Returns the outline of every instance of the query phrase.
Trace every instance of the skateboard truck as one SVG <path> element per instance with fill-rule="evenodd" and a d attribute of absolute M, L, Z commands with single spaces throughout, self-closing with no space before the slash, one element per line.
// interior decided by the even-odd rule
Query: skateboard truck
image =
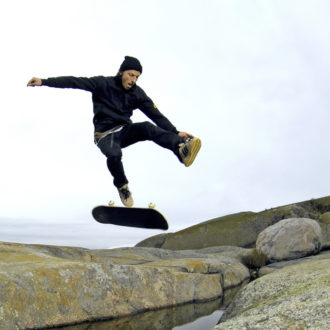
<path fill-rule="evenodd" d="M 150 204 L 149 202 L 148 208 L 153 209 L 155 209 L 156 205 L 155 203 L 151 202 Z M 113 207 L 111 206 L 115 206 L 115 201 L 111 201 L 113 200 L 109 201 L 108 206 Z"/>

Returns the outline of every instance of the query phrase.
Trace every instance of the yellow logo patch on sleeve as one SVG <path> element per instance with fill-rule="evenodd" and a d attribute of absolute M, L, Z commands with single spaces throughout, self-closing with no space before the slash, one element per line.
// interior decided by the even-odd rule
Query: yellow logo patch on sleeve
<path fill-rule="evenodd" d="M 153 105 L 154 109 L 158 109 L 156 105 L 154 103 Z"/>

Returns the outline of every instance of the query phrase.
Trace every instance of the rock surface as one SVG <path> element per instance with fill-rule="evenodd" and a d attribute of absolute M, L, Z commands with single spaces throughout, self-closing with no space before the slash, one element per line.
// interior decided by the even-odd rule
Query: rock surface
<path fill-rule="evenodd" d="M 259 234 L 256 244 L 257 251 L 266 255 L 269 262 L 297 259 L 310 255 L 316 254 L 320 252 L 322 243 L 322 237 L 320 225 L 315 220 L 304 218 L 289 218 L 291 219 L 282 220 L 275 224 L 267 228 Z"/>
<path fill-rule="evenodd" d="M 311 261 L 322 260 L 330 259 L 330 251 L 326 250 L 314 256 L 310 256 L 298 259 L 287 261 L 283 261 L 272 263 L 262 267 L 258 270 L 258 277 L 260 277 L 281 269 L 288 266 L 291 266 Z"/>
<path fill-rule="evenodd" d="M 314 329 L 325 330 L 330 328 L 330 252 L 327 251 L 322 254 L 322 259 L 318 256 L 313 257 L 309 257 L 307 261 L 292 265 L 286 266 L 283 264 L 280 270 L 277 270 L 250 283 L 241 289 L 229 306 L 221 319 L 221 323 L 213 329 L 224 329 L 228 330 L 233 329 L 261 329 L 265 330 L 269 329 L 273 330 L 280 329 Z"/>
<path fill-rule="evenodd" d="M 320 224 L 322 231 L 322 241 L 330 241 L 330 196 L 299 203 L 288 205 L 267 210 L 258 213 L 250 212 L 244 212 L 225 216 L 204 222 L 180 231 L 173 233 L 157 235 L 147 239 L 137 244 L 137 246 L 144 247 L 152 247 L 175 250 L 198 249 L 210 247 L 227 245 L 228 246 L 253 247 L 260 232 L 281 220 L 291 218 L 308 218 L 316 220 Z"/>
<path fill-rule="evenodd" d="M 43 328 L 77 324 L 88 321 L 120 319 L 118 323 L 123 329 L 130 324 L 152 324 L 153 320 L 147 315 L 132 321 L 130 317 L 148 311 L 153 311 L 194 302 L 208 302 L 219 298 L 224 302 L 231 288 L 238 288 L 252 277 L 262 276 L 241 290 L 226 312 L 219 329 L 249 329 L 254 328 L 273 329 L 324 328 L 329 317 L 329 252 L 324 250 L 330 249 L 330 197 L 280 207 L 258 213 L 247 212 L 226 216 L 208 221 L 176 233 L 159 235 L 140 243 L 138 247 L 107 250 L 91 250 L 80 248 L 32 245 L 11 243 L 0 243 L 0 329 L 22 329 Z M 307 253 L 317 253 L 322 234 L 324 252 L 316 256 L 291 261 L 287 263 L 280 262 L 265 266 L 267 259 L 263 249 L 253 248 L 261 231 L 288 218 L 308 218 L 316 220 L 322 231 L 318 229 L 317 240 L 309 239 L 314 243 L 314 249 L 309 249 Z M 167 312 L 163 310 L 156 321 L 160 329 L 166 329 Z M 274 251 L 275 258 L 267 256 L 271 260 L 276 260 L 284 239 Z M 302 239 L 306 238 L 307 229 L 303 229 Z M 195 309 L 188 308 L 190 315 Z M 293 250 L 289 246 L 286 252 Z M 104 329 L 108 326 L 105 322 Z"/>
<path fill-rule="evenodd" d="M 110 250 L 90 250 L 79 248 L 0 243 L 0 329 L 21 329 L 56 326 L 109 318 L 117 318 L 142 312 L 191 302 L 206 301 L 221 297 L 226 289 L 238 286 L 250 278 L 249 270 L 236 259 L 221 254 L 222 250 L 202 251 L 184 251 L 180 252 L 149 248 L 126 248 Z"/>
<path fill-rule="evenodd" d="M 226 246 L 233 245 L 231 246 L 249 247 L 253 245 L 256 239 L 257 235 L 256 227 L 254 226 L 256 213 L 250 212 L 244 212 L 236 214 L 229 215 L 211 220 L 202 223 L 174 233 L 164 234 L 158 235 L 147 239 L 137 244 L 136 246 L 155 247 L 174 250 L 197 249 L 223 245 Z M 266 227 L 260 227 L 260 231 Z"/>

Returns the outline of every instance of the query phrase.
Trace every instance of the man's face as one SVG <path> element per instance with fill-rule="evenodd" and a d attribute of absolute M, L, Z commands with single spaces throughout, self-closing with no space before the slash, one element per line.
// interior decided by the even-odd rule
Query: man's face
<path fill-rule="evenodd" d="M 120 73 L 122 77 L 122 84 L 124 88 L 124 89 L 128 90 L 133 87 L 141 74 L 139 71 L 133 70 L 127 70 Z"/>

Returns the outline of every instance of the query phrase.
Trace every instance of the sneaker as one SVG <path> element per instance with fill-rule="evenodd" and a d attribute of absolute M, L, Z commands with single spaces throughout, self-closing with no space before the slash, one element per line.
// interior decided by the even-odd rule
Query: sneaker
<path fill-rule="evenodd" d="M 187 167 L 191 165 L 194 161 L 201 147 L 201 140 L 198 138 L 192 138 L 183 143 L 182 142 L 179 146 L 179 153 L 182 163 Z"/>
<path fill-rule="evenodd" d="M 132 207 L 134 203 L 131 192 L 130 191 L 127 184 L 119 188 L 118 187 L 118 191 L 122 202 L 126 207 Z"/>

